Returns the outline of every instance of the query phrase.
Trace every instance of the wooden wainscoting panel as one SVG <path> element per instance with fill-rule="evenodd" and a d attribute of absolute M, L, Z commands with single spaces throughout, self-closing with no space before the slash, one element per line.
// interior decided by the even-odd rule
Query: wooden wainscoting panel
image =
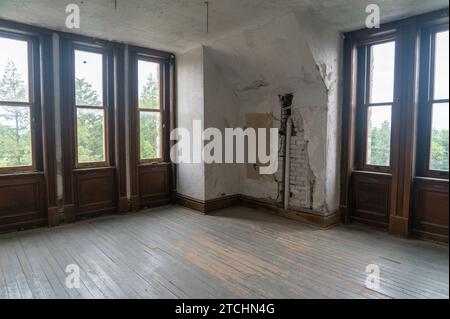
<path fill-rule="evenodd" d="M 39 226 L 47 224 L 47 215 L 45 189 L 45 177 L 43 173 L 33 173 L 29 174 L 20 174 L 12 176 L 0 176 L 0 230 L 10 230 L 25 227 Z"/>
<path fill-rule="evenodd" d="M 78 215 L 94 214 L 110 210 L 115 210 L 117 206 L 115 179 L 115 168 L 102 168 L 100 169 L 83 169 L 74 171 L 75 189 L 75 214 Z"/>
<path fill-rule="evenodd" d="M 366 172 L 354 172 L 352 178 L 352 203 L 351 216 L 352 220 L 358 221 L 387 229 L 389 225 L 389 215 L 390 193 L 391 176 L 387 174 L 372 173 Z"/>
<path fill-rule="evenodd" d="M 414 181 L 413 216 L 413 234 L 419 237 L 424 238 L 448 242 L 449 230 L 449 184 L 447 180 L 442 180 L 426 178 L 416 178 Z"/>
<path fill-rule="evenodd" d="M 169 173 L 170 165 L 166 164 L 153 164 L 151 165 L 141 165 L 138 170 L 139 180 L 139 202 L 141 208 L 147 207 L 151 207 L 169 204 L 170 202 Z"/>

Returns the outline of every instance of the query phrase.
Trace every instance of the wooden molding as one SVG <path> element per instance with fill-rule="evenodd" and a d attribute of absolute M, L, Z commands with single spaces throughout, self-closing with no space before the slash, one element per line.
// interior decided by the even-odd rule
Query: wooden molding
<path fill-rule="evenodd" d="M 390 217 L 389 229 L 389 233 L 400 236 L 407 237 L 409 236 L 409 218 L 405 218 L 400 216 L 392 215 Z"/>
<path fill-rule="evenodd" d="M 220 198 L 212 200 L 207 200 L 205 203 L 205 209 L 206 213 L 219 210 L 222 209 L 237 205 L 239 201 L 239 196 L 237 195 L 229 195 L 231 196 L 227 196 Z"/>
<path fill-rule="evenodd" d="M 140 209 L 139 196 L 132 196 L 130 200 L 130 210 L 133 211 L 139 211 Z"/>
<path fill-rule="evenodd" d="M 449 244 L 449 237 L 444 235 L 440 235 L 440 234 L 423 231 L 413 229 L 411 232 L 413 237 L 415 238 L 427 240 L 437 242 Z"/>
<path fill-rule="evenodd" d="M 245 195 L 240 194 L 242 195 L 239 195 L 239 203 L 245 206 L 251 207 L 254 208 L 264 208 L 271 211 L 276 212 L 278 212 L 279 206 L 274 202 Z"/>
<path fill-rule="evenodd" d="M 127 197 L 121 197 L 119 200 L 118 208 L 118 212 L 122 214 L 124 214 L 130 211 L 130 206 L 131 206 L 130 202 Z"/>
<path fill-rule="evenodd" d="M 275 213 L 280 216 L 323 228 L 327 228 L 340 223 L 341 221 L 341 214 L 339 211 L 328 215 L 321 213 L 308 210 L 304 210 L 286 209 L 279 207 L 277 203 L 244 195 L 239 195 L 239 203 L 249 207 L 258 208 L 263 208 Z"/>
<path fill-rule="evenodd" d="M 48 210 L 48 225 L 51 227 L 58 226 L 60 223 L 60 215 L 58 211 L 58 207 L 49 207 Z"/>
<path fill-rule="evenodd" d="M 321 227 L 323 228 L 327 228 L 341 222 L 341 214 L 338 212 L 328 215 L 324 215 L 321 213 L 310 211 L 302 211 L 290 209 L 284 209 L 279 207 L 277 203 L 244 195 L 232 195 L 221 198 L 210 200 L 200 200 L 177 193 L 177 203 L 180 205 L 199 212 L 205 214 L 218 210 L 237 205 L 242 205 L 254 208 L 261 208 L 272 212 L 280 216 Z"/>
<path fill-rule="evenodd" d="M 206 212 L 205 202 L 200 200 L 195 199 L 191 197 L 187 196 L 177 193 L 176 196 L 176 203 L 187 208 L 203 213 L 207 213 Z"/>
<path fill-rule="evenodd" d="M 180 205 L 194 210 L 205 214 L 211 212 L 233 206 L 237 204 L 239 200 L 239 195 L 234 195 L 226 196 L 221 198 L 210 200 L 200 200 L 184 195 L 177 193 L 176 196 L 176 202 Z"/>
<path fill-rule="evenodd" d="M 285 209 L 279 209 L 278 212 L 279 215 L 284 217 L 302 222 L 307 224 L 311 224 L 323 228 L 328 228 L 335 225 L 340 223 L 341 219 L 340 214 L 337 212 L 330 215 L 321 215 L 314 213 L 310 212 L 300 211 Z"/>
<path fill-rule="evenodd" d="M 347 205 L 341 205 L 339 208 L 340 213 L 341 217 L 341 222 L 346 224 L 350 223 L 349 213 L 348 209 L 349 209 Z"/>
<path fill-rule="evenodd" d="M 65 205 L 64 208 L 64 222 L 69 223 L 74 222 L 76 218 L 75 213 L 75 208 L 73 204 L 69 205 Z"/>

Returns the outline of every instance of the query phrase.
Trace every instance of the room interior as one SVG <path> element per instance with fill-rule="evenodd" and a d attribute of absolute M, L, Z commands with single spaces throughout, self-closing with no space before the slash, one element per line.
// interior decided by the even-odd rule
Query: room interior
<path fill-rule="evenodd" d="M 448 211 L 449 146 L 448 0 L 379 0 L 374 7 L 361 0 L 194 0 L 190 1 L 132 0 L 55 1 L 47 0 L 0 0 L 0 299 L 36 299 L 208 298 L 299 299 L 348 298 L 445 299 L 449 298 Z M 206 163 L 193 144 L 191 162 L 176 162 L 171 151 L 181 142 L 172 132 L 179 127 L 193 134 L 197 122 L 202 129 L 213 128 L 219 134 L 238 128 L 255 130 L 277 128 L 276 148 L 266 134 L 255 148 L 274 152 L 278 167 L 274 174 L 260 174 L 264 162 L 222 162 L 222 150 L 213 152 L 218 161 Z M 77 265 L 82 281 L 78 290 L 66 287 L 67 265 Z M 373 264 L 382 272 L 378 287 L 368 287 L 366 279 Z M 377 26 L 377 12 L 382 22 Z M 253 144 L 247 139 L 245 149 Z"/>

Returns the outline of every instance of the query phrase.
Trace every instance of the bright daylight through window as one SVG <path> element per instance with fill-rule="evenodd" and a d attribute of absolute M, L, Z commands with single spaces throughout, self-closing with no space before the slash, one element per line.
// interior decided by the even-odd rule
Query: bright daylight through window
<path fill-rule="evenodd" d="M 29 79 L 29 59 L 28 55 L 29 45 L 28 41 L 18 40 L 0 36 L 0 168 L 18 168 L 31 167 L 33 163 L 33 153 L 31 123 L 31 103 Z"/>
<path fill-rule="evenodd" d="M 370 46 L 369 75 L 369 85 L 368 92 L 369 100 L 367 105 L 368 109 L 367 128 L 367 137 L 366 164 L 380 166 L 390 166 L 391 142 L 391 116 L 394 97 L 395 56 L 395 41 L 383 43 Z"/>
<path fill-rule="evenodd" d="M 161 64 L 142 60 L 138 60 L 138 85 L 139 103 L 138 107 L 139 113 L 139 123 L 140 155 L 140 160 L 152 160 L 161 158 L 161 125 L 162 111 L 160 98 L 161 94 L 160 87 Z"/>
<path fill-rule="evenodd" d="M 75 50 L 75 96 L 77 112 L 77 137 L 78 163 L 88 163 L 103 162 L 106 160 L 105 151 L 105 120 L 104 97 L 103 58 L 102 54 L 84 51 Z"/>

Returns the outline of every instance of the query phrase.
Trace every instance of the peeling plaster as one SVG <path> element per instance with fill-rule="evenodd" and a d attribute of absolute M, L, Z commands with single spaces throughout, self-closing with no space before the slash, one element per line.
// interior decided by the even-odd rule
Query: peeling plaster
<path fill-rule="evenodd" d="M 295 14 L 287 14 L 271 20 L 254 28 L 236 32 L 214 42 L 212 56 L 233 95 L 237 96 L 240 126 L 244 126 L 245 113 L 265 113 L 280 114 L 278 96 L 291 91 L 294 95 L 292 110 L 294 119 L 301 122 L 302 132 L 306 143 L 307 165 L 304 172 L 308 176 L 307 189 L 292 195 L 303 197 L 307 209 L 311 208 L 319 212 L 328 213 L 327 192 L 326 186 L 328 178 L 327 167 L 328 111 L 330 107 L 330 91 L 335 90 L 335 82 L 330 81 L 329 70 L 333 70 L 328 57 L 321 59 L 314 55 L 321 49 L 312 49 L 307 37 L 303 35 L 305 27 Z M 258 181 L 246 179 L 245 169 L 241 167 L 239 192 L 254 197 L 270 199 L 274 201 L 280 200 L 278 182 Z M 334 55 L 336 61 L 340 58 Z"/>

